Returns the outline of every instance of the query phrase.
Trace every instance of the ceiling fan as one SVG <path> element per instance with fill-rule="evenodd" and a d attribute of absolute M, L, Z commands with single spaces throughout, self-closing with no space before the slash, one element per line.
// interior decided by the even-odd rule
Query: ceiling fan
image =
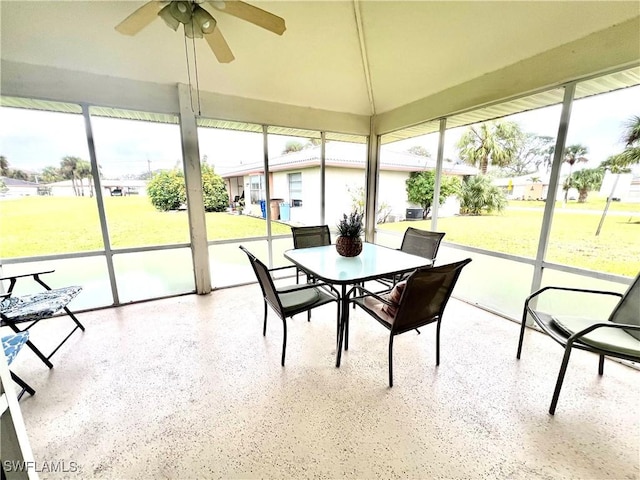
<path fill-rule="evenodd" d="M 204 38 L 220 63 L 228 63 L 234 60 L 233 54 L 221 32 L 214 17 L 203 7 L 205 3 L 217 10 L 231 15 L 254 24 L 279 35 L 283 34 L 286 28 L 284 19 L 266 11 L 239 0 L 213 1 L 196 0 L 182 1 L 151 0 L 141 6 L 114 28 L 122 34 L 134 36 L 158 17 L 162 18 L 170 28 L 177 32 L 179 25 L 183 25 L 185 35 L 189 38 Z"/>

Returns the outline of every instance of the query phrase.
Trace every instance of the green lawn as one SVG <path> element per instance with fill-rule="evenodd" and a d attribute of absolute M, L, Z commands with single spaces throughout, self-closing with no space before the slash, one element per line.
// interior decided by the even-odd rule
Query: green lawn
<path fill-rule="evenodd" d="M 86 197 L 25 197 L 0 201 L 0 257 L 5 258 L 98 250 L 103 249 L 96 199 Z M 188 218 L 186 211 L 172 212 L 159 212 L 154 209 L 147 197 L 130 196 L 126 197 L 105 197 L 105 207 L 112 246 L 117 248 L 179 243 L 189 242 Z M 208 240 L 215 240 L 266 235 L 266 225 L 264 220 L 247 216 L 232 215 L 227 213 L 206 213 Z M 272 234 L 290 234 L 289 226 L 272 221 Z"/>
<path fill-rule="evenodd" d="M 0 258 L 6 258 L 97 250 L 102 249 L 102 239 L 95 199 L 84 197 L 26 197 L 0 201 Z M 634 277 L 640 269 L 640 204 L 612 203 L 611 211 L 598 238 L 594 235 L 605 202 L 597 200 L 586 204 L 570 202 L 566 208 L 557 208 L 552 225 L 551 238 L 547 257 L 548 261 Z M 475 217 L 460 216 L 439 219 L 438 230 L 446 232 L 445 241 L 532 258 L 536 253 L 544 202 L 513 202 L 504 214 Z M 151 205 L 147 197 L 105 197 L 105 205 L 111 242 L 114 248 L 145 246 L 188 242 L 188 221 L 186 212 L 158 212 Z M 266 235 L 265 221 L 258 218 L 220 213 L 207 213 L 206 217 L 208 240 L 214 240 L 262 236 Z M 418 221 L 378 225 L 380 229 L 402 232 L 409 226 L 430 229 L 430 221 Z M 272 222 L 273 234 L 290 234 L 289 225 Z M 638 212 L 638 215 L 615 215 L 615 211 Z M 589 207 L 597 213 L 592 215 L 583 211 Z"/>

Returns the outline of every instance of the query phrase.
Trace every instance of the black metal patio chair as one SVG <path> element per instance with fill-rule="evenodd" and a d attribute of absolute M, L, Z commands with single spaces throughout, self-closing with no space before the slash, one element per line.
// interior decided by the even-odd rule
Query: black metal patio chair
<path fill-rule="evenodd" d="M 423 257 L 435 262 L 438 250 L 445 233 L 422 230 L 410 227 L 405 232 L 401 245 L 399 250 L 411 254 Z M 377 280 L 386 286 L 391 287 L 399 282 L 407 279 L 410 273 L 392 277 L 388 277 Z"/>
<path fill-rule="evenodd" d="M 328 284 L 318 282 L 301 285 L 297 284 L 276 288 L 271 272 L 294 267 L 292 266 L 270 269 L 243 246 L 238 247 L 246 253 L 248 257 L 262 291 L 264 307 L 263 337 L 266 333 L 268 306 L 272 309 L 282 321 L 284 330 L 281 363 L 283 367 L 285 363 L 287 336 L 287 326 L 286 319 L 300 313 L 306 312 L 331 302 L 336 302 L 337 308 L 336 323 L 339 330 L 340 310 L 339 295 L 335 288 Z"/>
<path fill-rule="evenodd" d="M 571 353 L 574 348 L 594 353 L 599 356 L 598 374 L 603 375 L 605 357 L 612 357 L 636 362 L 640 361 L 640 272 L 624 295 L 617 292 L 553 286 L 547 286 L 531 294 L 525 301 L 516 358 L 520 359 L 527 317 L 531 316 L 537 325 L 555 341 L 563 346 L 565 350 L 549 410 L 550 415 L 554 415 Z M 555 314 L 538 310 L 535 305 L 543 293 L 551 291 L 573 292 L 580 295 L 579 299 L 573 298 L 569 301 L 578 302 L 583 306 L 590 301 L 608 296 L 619 297 L 618 302 L 607 318 L 587 318 L 583 316 L 572 316 Z"/>
<path fill-rule="evenodd" d="M 331 241 L 330 231 L 328 225 L 320 225 L 318 226 L 311 226 L 291 227 L 294 247 L 296 249 L 330 245 Z M 299 283 L 299 275 L 301 271 L 300 269 L 296 267 L 296 283 Z M 307 280 L 313 281 L 312 278 Z"/>
<path fill-rule="evenodd" d="M 389 344 L 389 387 L 393 387 L 393 340 L 395 336 L 432 323 L 436 323 L 436 366 L 440 363 L 440 329 L 444 310 L 464 266 L 471 262 L 471 258 L 465 260 L 437 267 L 426 267 L 418 269 L 411 273 L 407 280 L 397 284 L 386 294 L 381 292 L 373 293 L 360 286 L 353 287 L 352 292 L 356 295 L 350 301 L 357 305 L 390 331 Z"/>

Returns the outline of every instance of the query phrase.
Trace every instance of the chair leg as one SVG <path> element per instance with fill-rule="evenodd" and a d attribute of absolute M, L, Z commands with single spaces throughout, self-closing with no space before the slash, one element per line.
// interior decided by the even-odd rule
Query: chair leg
<path fill-rule="evenodd" d="M 421 333 L 417 327 L 415 330 L 417 333 L 417 334 L 421 334 Z"/>
<path fill-rule="evenodd" d="M 436 333 L 436 366 L 439 366 L 440 360 L 440 332 L 441 322 L 439 318 L 437 322 Z"/>
<path fill-rule="evenodd" d="M 308 313 L 308 322 L 310 322 L 311 318 L 311 310 L 308 310 L 307 315 Z"/>
<path fill-rule="evenodd" d="M 519 340 L 517 352 L 517 359 L 520 359 L 523 342 L 523 339 L 525 331 L 527 314 L 526 307 L 525 308 L 523 314 L 521 325 Z"/>
<path fill-rule="evenodd" d="M 604 363 L 605 357 L 604 355 L 600 355 L 599 360 L 599 367 L 598 372 L 601 377 L 603 374 Z"/>
<path fill-rule="evenodd" d="M 32 396 L 35 394 L 35 390 L 18 376 L 13 372 L 10 372 L 11 376 L 11 377 L 22 389 L 22 391 L 18 394 L 17 399 L 20 400 L 26 391 L 27 392 Z"/>
<path fill-rule="evenodd" d="M 263 336 L 266 336 L 267 318 L 268 309 L 266 301 L 264 301 L 264 315 L 263 332 Z"/>
<path fill-rule="evenodd" d="M 394 335 L 390 333 L 389 348 L 389 357 L 388 361 L 389 365 L 389 388 L 393 387 L 393 356 L 392 352 L 393 348 L 393 341 Z"/>
<path fill-rule="evenodd" d="M 69 315 L 79 328 L 83 331 L 85 331 L 85 327 L 82 324 L 75 316 L 67 307 L 64 307 L 64 309 L 68 315 Z"/>
<path fill-rule="evenodd" d="M 281 366 L 283 366 L 284 368 L 285 362 L 286 347 L 287 339 L 287 332 L 286 319 L 283 319 L 283 332 L 284 330 L 283 339 L 283 346 L 282 351 Z"/>
<path fill-rule="evenodd" d="M 559 373 L 553 396 L 549 411 L 550 415 L 554 415 L 556 408 L 560 392 L 566 371 L 571 352 L 572 343 L 568 343 L 565 349 L 565 352 L 562 363 Z"/>

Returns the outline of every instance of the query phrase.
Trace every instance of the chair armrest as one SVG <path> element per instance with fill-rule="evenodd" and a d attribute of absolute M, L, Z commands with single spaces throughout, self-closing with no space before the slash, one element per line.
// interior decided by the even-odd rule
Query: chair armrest
<path fill-rule="evenodd" d="M 315 283 L 305 283 L 295 287 L 296 288 L 287 288 L 286 292 L 282 292 L 278 291 L 278 293 L 286 293 L 299 291 L 312 288 L 317 288 L 319 287 L 325 289 L 327 288 L 331 290 L 334 295 L 339 299 L 339 292 L 331 285 L 327 283 L 321 282 Z M 329 293 L 331 292 L 326 292 Z"/>
<path fill-rule="evenodd" d="M 293 268 L 297 268 L 296 267 L 295 265 L 291 265 L 289 266 L 277 267 L 267 270 L 270 272 L 282 270 Z"/>
<path fill-rule="evenodd" d="M 39 277 L 45 274 L 53 273 L 56 270 L 45 270 L 47 271 L 34 272 L 18 275 L 8 276 L 4 277 L 0 277 L 0 281 L 10 280 L 10 285 L 8 289 L 8 293 L 11 294 L 16 283 L 18 278 L 33 277 L 33 279 L 44 287 L 48 290 L 51 288 L 43 282 Z"/>
<path fill-rule="evenodd" d="M 46 270 L 48 271 L 43 271 L 37 272 L 27 273 L 19 275 L 14 275 L 10 276 L 0 277 L 0 281 L 6 280 L 15 279 L 32 276 L 41 275 L 51 273 L 52 273 L 56 270 Z"/>
<path fill-rule="evenodd" d="M 534 298 L 547 291 L 552 290 L 566 291 L 571 292 L 586 293 L 604 295 L 616 296 L 620 298 L 624 296 L 622 293 L 610 291 L 597 290 L 566 287 L 547 286 L 542 288 L 531 294 L 526 298 L 525 303 L 525 308 L 528 308 L 528 303 Z"/>
<path fill-rule="evenodd" d="M 571 335 L 568 340 L 571 342 L 599 328 L 615 328 L 629 330 L 635 330 L 640 331 L 640 325 L 623 324 L 619 323 L 607 322 L 600 322 L 591 325 L 588 327 Z"/>
<path fill-rule="evenodd" d="M 365 291 L 366 295 L 361 294 L 354 297 L 353 300 L 367 297 L 371 296 L 384 303 L 390 306 L 394 304 L 386 299 L 380 296 L 379 293 L 385 293 L 381 292 L 376 293 L 372 292 L 361 286 L 356 285 L 349 291 L 347 297 L 351 296 L 351 292 L 355 291 L 360 290 L 361 293 Z"/>

